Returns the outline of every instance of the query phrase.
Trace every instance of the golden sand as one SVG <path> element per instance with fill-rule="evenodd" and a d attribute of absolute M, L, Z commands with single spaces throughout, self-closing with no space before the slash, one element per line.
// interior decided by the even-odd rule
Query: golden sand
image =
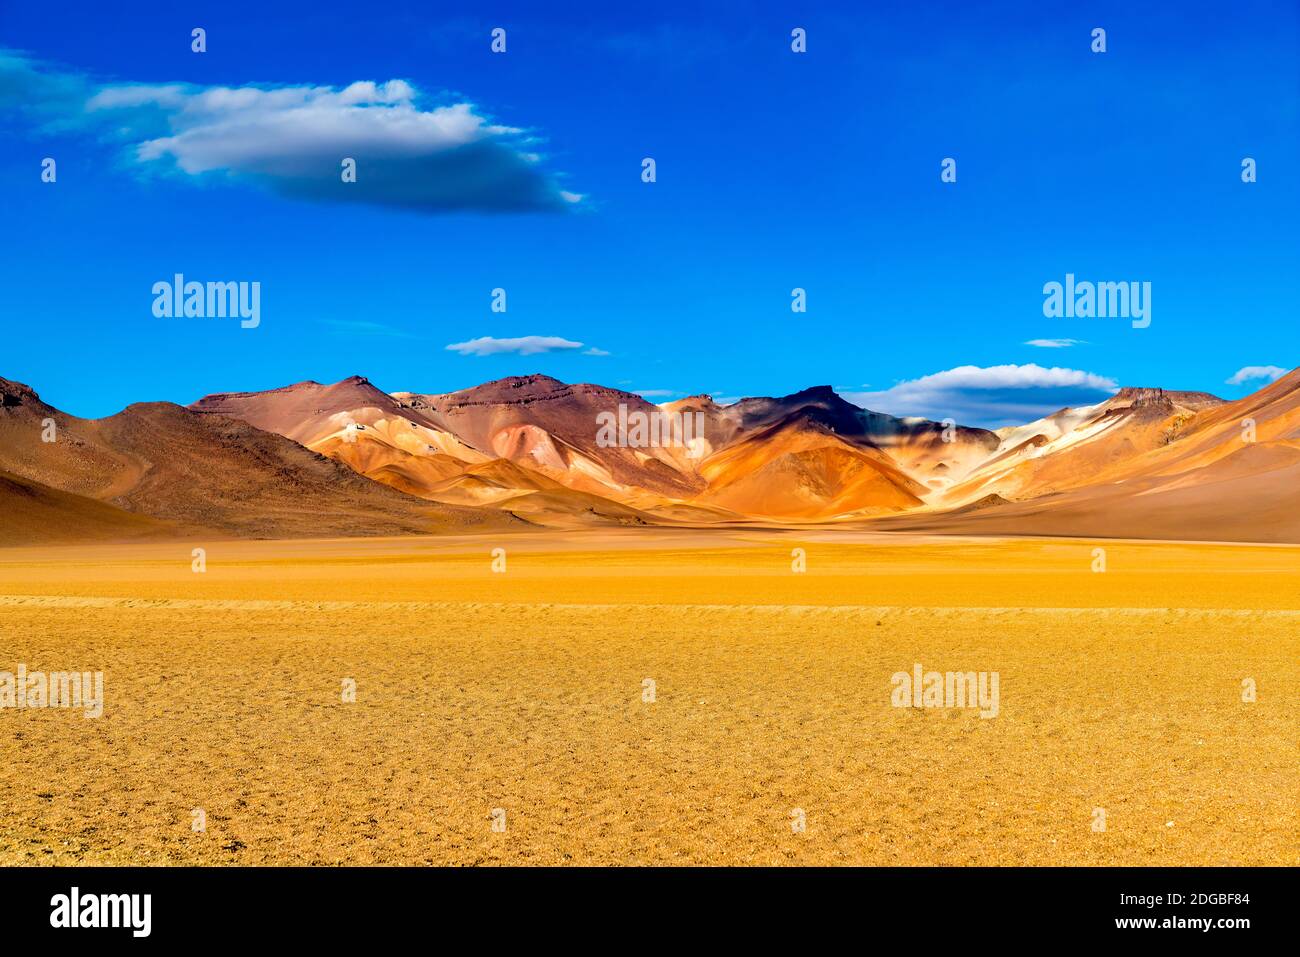
<path fill-rule="evenodd" d="M 100 720 L 59 709 L 0 709 L 0 864 L 534 863 L 539 864 L 1300 864 L 1300 548 L 1066 541 L 953 541 L 781 532 L 642 532 L 457 539 L 223 543 L 0 550 L 0 670 L 103 670 L 107 700 Z M 891 707 L 891 674 L 926 669 L 1000 673 L 999 716 L 986 720 L 970 709 Z M 206 547 L 206 572 L 191 571 L 193 547 Z M 506 550 L 506 571 L 493 572 L 491 550 Z M 807 571 L 792 571 L 794 548 L 805 550 Z M 504 809 L 505 831 L 493 831 L 492 809 Z M 1256 685 L 1257 701 L 1242 701 L 1244 679 Z M 355 703 L 340 693 L 347 678 L 356 681 Z M 192 830 L 195 808 L 204 811 L 206 831 Z"/>

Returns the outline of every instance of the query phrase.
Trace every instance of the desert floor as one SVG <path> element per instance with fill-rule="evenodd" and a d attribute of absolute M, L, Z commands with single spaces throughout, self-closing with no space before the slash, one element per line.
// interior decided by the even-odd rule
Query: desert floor
<path fill-rule="evenodd" d="M 0 550 L 0 670 L 103 670 L 107 697 L 102 719 L 57 709 L 0 709 L 0 864 L 1300 864 L 1300 548 L 1032 540 L 945 540 L 813 531 L 640 532 L 316 542 L 222 542 Z M 891 676 L 918 663 L 937 671 L 998 671 L 1001 713 L 891 707 Z M 193 547 L 206 547 L 206 572 L 192 571 Z M 506 571 L 492 571 L 492 548 L 506 549 Z M 807 571 L 792 571 L 792 549 L 805 549 Z M 1105 547 L 1106 572 L 1094 572 L 1094 547 Z M 356 702 L 343 701 L 344 679 L 356 681 Z M 1257 701 L 1243 701 L 1244 680 L 1254 679 Z M 493 831 L 494 808 L 504 809 L 505 831 Z M 207 830 L 191 829 L 198 808 Z"/>

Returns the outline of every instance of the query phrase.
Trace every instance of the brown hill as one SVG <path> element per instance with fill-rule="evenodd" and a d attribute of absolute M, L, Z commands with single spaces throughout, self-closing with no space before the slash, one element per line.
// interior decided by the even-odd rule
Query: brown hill
<path fill-rule="evenodd" d="M 771 458 L 755 471 L 748 472 L 709 494 L 702 502 L 727 508 L 744 514 L 792 520 L 822 520 L 883 511 L 898 511 L 919 505 L 921 500 L 906 489 L 912 483 L 894 469 L 848 445 L 825 445 L 788 452 Z"/>
<path fill-rule="evenodd" d="M 195 412 L 232 416 L 265 431 L 275 432 L 347 465 L 361 474 L 411 494 L 422 494 L 429 486 L 463 470 L 464 466 L 490 459 L 435 424 L 422 406 L 408 404 L 381 391 L 362 376 L 353 376 L 328 386 L 311 380 L 263 392 L 222 393 L 204 397 L 188 407 Z"/>
<path fill-rule="evenodd" d="M 1193 419 L 1224 404 L 1222 400 L 1206 393 L 1178 392 L 1144 388 L 1125 388 L 1109 399 L 1090 407 L 1063 410 L 1029 425 L 1000 430 L 1000 442 L 993 454 L 932 500 L 934 504 L 955 505 L 996 494 L 1014 502 L 1127 477 L 1143 455 L 1165 448 L 1186 431 Z"/>
<path fill-rule="evenodd" d="M 28 387 L 0 379 L 0 469 L 20 479 L 174 525 L 181 530 L 250 537 L 284 537 L 420 533 L 492 523 L 491 515 L 423 502 L 380 485 L 285 438 L 223 416 L 198 414 L 167 403 L 138 404 L 103 420 L 82 420 L 51 409 Z M 42 442 L 42 425 L 49 418 L 57 424 L 56 442 Z"/>
<path fill-rule="evenodd" d="M 1079 427 L 1085 433 L 1036 470 L 1034 479 L 1049 474 L 1062 482 L 1066 468 L 1084 472 L 1071 478 L 1067 489 L 1053 490 L 1013 504 L 977 512 L 933 512 L 884 521 L 881 527 L 948 532 L 1275 542 L 1300 542 L 1300 369 L 1247 397 L 1229 404 L 1198 394 L 1162 393 L 1158 390 L 1132 390 L 1088 411 Z"/>
<path fill-rule="evenodd" d="M 398 418 L 404 415 L 399 403 L 361 376 L 353 376 L 328 386 L 311 380 L 260 392 L 219 393 L 203 397 L 188 407 L 195 412 L 220 414 L 240 419 L 264 431 L 280 434 L 307 446 L 327 435 L 341 432 L 352 418 L 349 413 L 372 409 Z"/>
<path fill-rule="evenodd" d="M 183 531 L 171 524 L 128 512 L 92 499 L 64 492 L 23 478 L 0 472 L 0 538 L 0 546 L 73 543 L 92 541 L 124 541 L 157 539 L 177 536 Z"/>
<path fill-rule="evenodd" d="M 842 399 L 830 386 L 818 386 L 779 398 L 745 398 L 730 406 L 718 406 L 707 397 L 693 397 L 667 406 L 670 410 L 699 411 L 705 416 L 711 453 L 697 467 L 709 488 L 692 501 L 722 506 L 760 517 L 819 519 L 875 511 L 891 511 L 918 506 L 933 484 L 948 484 L 947 472 L 964 473 L 974 462 L 984 459 L 999 441 L 992 432 L 958 426 L 946 431 L 942 424 L 923 419 L 903 419 L 859 408 Z M 774 463 L 786 456 L 794 456 L 778 465 Z"/>
<path fill-rule="evenodd" d="M 649 492 L 676 499 L 686 498 L 703 489 L 703 484 L 694 476 L 688 449 L 673 446 L 635 448 L 601 445 L 600 417 L 604 412 L 617 418 L 621 405 L 628 415 L 662 416 L 662 411 L 638 395 L 591 384 L 569 385 L 542 374 L 506 378 L 468 389 L 442 395 L 395 394 L 398 399 L 419 407 L 429 418 L 466 443 L 495 457 L 508 459 L 576 490 L 614 498 L 630 492 Z"/>
<path fill-rule="evenodd" d="M 1128 387 L 1095 406 L 1062 410 L 1036 422 L 995 432 L 861 410 L 824 385 L 777 398 L 749 397 L 726 407 L 699 395 L 656 406 L 633 394 L 590 384 L 570 385 L 543 375 L 515 376 L 447 394 L 385 393 L 358 375 L 329 386 L 307 381 L 261 393 L 226 393 L 202 398 L 187 411 L 163 404 L 135 406 L 103 421 L 75 420 L 45 406 L 29 389 L 9 382 L 0 394 L 0 469 L 10 473 L 3 495 L 53 514 L 86 512 L 92 501 L 155 519 L 169 528 L 203 526 L 237 534 L 400 533 L 481 522 L 569 526 L 612 524 L 850 521 L 868 519 L 882 527 L 956 531 L 1300 541 L 1296 520 L 1296 457 L 1300 442 L 1300 369 L 1241 401 L 1227 403 L 1207 393 Z M 702 425 L 691 444 L 605 442 L 604 419 L 666 422 L 681 414 Z M 52 450 L 31 445 L 46 417 L 58 422 L 61 440 Z M 96 521 L 111 531 L 117 516 L 100 512 Z"/>
<path fill-rule="evenodd" d="M 260 393 L 229 393 L 205 397 L 190 407 L 197 411 L 230 415 L 290 437 L 372 479 L 429 500 L 493 506 L 520 493 L 540 491 L 535 476 L 552 483 L 547 493 L 569 488 L 582 496 L 550 495 L 545 519 L 568 511 L 586 521 L 592 516 L 628 518 L 638 513 L 624 506 L 644 501 L 655 506 L 692 492 L 701 484 L 679 466 L 687 450 L 604 448 L 598 442 L 597 416 L 603 412 L 617 413 L 619 406 L 649 415 L 659 414 L 654 406 L 632 394 L 590 385 L 570 386 L 545 376 L 512 377 L 450 394 L 384 393 L 360 376 L 330 385 L 306 382 Z M 496 464 L 497 480 L 487 483 L 479 466 L 504 461 L 517 466 L 507 473 Z"/>
<path fill-rule="evenodd" d="M 562 510 L 566 501 L 584 517 L 595 514 L 625 518 L 623 506 L 662 520 L 692 514 L 707 522 L 743 513 L 782 519 L 913 507 L 936 486 L 948 486 L 997 445 L 997 436 L 987 431 L 872 413 L 847 403 L 826 385 L 778 398 L 750 398 L 725 407 L 699 395 L 658 407 L 633 394 L 590 384 L 570 385 L 544 375 L 511 377 L 447 394 L 384 393 L 359 376 L 331 385 L 307 382 L 261 393 L 231 393 L 205 397 L 191 407 L 197 411 L 231 415 L 294 439 L 378 481 L 430 500 L 492 506 L 539 490 L 531 476 L 541 475 L 563 488 L 599 498 L 549 495 L 553 508 Z M 669 441 L 607 443 L 601 422 L 633 422 L 638 415 L 664 424 L 689 415 L 691 427 L 702 426 L 689 443 Z M 488 482 L 478 467 L 494 460 L 512 462 L 517 468 Z M 793 452 L 798 456 L 759 476 L 766 464 Z M 824 447 L 840 450 L 817 457 L 802 454 Z M 837 479 L 829 473 L 833 462 L 849 471 Z M 779 483 L 772 489 L 758 488 L 765 481 Z"/>
<path fill-rule="evenodd" d="M 860 436 L 857 444 L 838 435 L 822 416 L 801 409 L 776 422 L 746 434 L 700 464 L 700 473 L 709 483 L 708 491 L 694 501 L 750 515 L 809 520 L 836 517 L 871 509 L 896 510 L 919 505 L 924 488 L 906 476 L 885 453 Z"/>

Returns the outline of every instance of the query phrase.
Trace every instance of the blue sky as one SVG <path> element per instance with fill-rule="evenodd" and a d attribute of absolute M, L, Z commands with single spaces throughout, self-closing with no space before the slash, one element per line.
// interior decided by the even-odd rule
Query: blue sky
<path fill-rule="evenodd" d="M 0 347 L 0 376 L 31 383 L 48 402 L 81 416 L 109 415 L 135 400 L 192 401 L 203 394 L 365 374 L 383 389 L 441 392 L 534 371 L 651 394 L 777 395 L 824 383 L 877 410 L 994 425 L 1101 398 L 1119 384 L 1208 390 L 1233 399 L 1256 389 L 1300 354 L 1300 192 L 1291 165 L 1300 153 L 1300 30 L 1295 3 L 1179 4 L 1177 15 L 1122 4 L 1018 3 L 984 5 L 724 4 L 702 14 L 694 5 L 389 4 L 368 6 L 218 3 L 0 7 L 0 168 L 8 243 L 0 270 L 7 330 Z M 261 325 L 243 330 L 235 319 L 156 318 L 151 287 L 179 272 L 192 280 L 261 282 Z M 1124 319 L 1044 318 L 1043 283 L 1079 279 L 1152 283 L 1151 326 L 1136 330 Z M 339 181 L 339 153 L 358 158 L 358 183 Z M 791 28 L 807 30 L 807 53 L 790 51 Z M 790 311 L 792 288 L 807 289 L 807 313 Z M 939 181 L 944 157 L 957 159 L 957 183 Z M 207 53 L 191 52 L 191 28 L 207 30 Z M 1258 182 L 1241 182 L 1242 158 L 1258 161 Z M 57 159 L 57 182 L 41 182 L 42 158 Z M 1093 27 L 1106 28 L 1106 53 L 1090 52 Z M 506 53 L 490 52 L 492 28 L 506 29 Z M 642 158 L 656 159 L 657 183 L 641 182 Z M 506 289 L 507 311 L 492 312 L 492 289 Z"/>

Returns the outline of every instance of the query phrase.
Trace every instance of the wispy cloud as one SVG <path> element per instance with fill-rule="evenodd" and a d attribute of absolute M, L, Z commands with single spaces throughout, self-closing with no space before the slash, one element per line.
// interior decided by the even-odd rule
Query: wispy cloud
<path fill-rule="evenodd" d="M 621 61 L 634 60 L 657 69 L 678 69 L 691 66 L 716 55 L 717 50 L 725 44 L 729 49 L 736 49 L 747 37 L 752 38 L 754 30 L 744 33 L 733 31 L 725 35 L 697 23 L 685 24 L 660 23 L 643 25 L 634 32 L 594 32 L 578 38 L 578 43 L 615 56 Z"/>
<path fill-rule="evenodd" d="M 655 389 L 633 389 L 628 391 L 630 391 L 645 398 L 668 398 L 682 394 L 678 390 Z"/>
<path fill-rule="evenodd" d="M 336 334 L 349 335 L 381 336 L 403 338 L 414 338 L 409 332 L 381 323 L 365 320 L 345 320 L 327 319 L 322 321 Z"/>
<path fill-rule="evenodd" d="M 1241 368 L 1232 376 L 1226 380 L 1226 384 L 1233 385 L 1239 385 L 1252 380 L 1263 379 L 1274 381 L 1286 374 L 1288 370 L 1277 366 L 1249 366 Z"/>
<path fill-rule="evenodd" d="M 314 85 L 221 87 L 179 83 L 156 84 L 98 83 L 74 71 L 53 69 L 17 53 L 0 51 L 0 103 L 35 123 L 107 138 L 126 144 L 128 162 L 139 169 L 161 171 L 188 178 L 217 177 L 257 184 L 284 195 L 325 202 L 364 203 L 426 212 L 467 211 L 491 212 L 561 210 L 581 205 L 581 195 L 562 188 L 559 175 L 544 170 L 539 137 L 530 131 L 494 123 L 474 104 L 464 100 L 428 97 L 407 80 L 359 81 L 342 88 Z M 355 182 L 343 181 L 343 159 L 355 160 Z"/>
<path fill-rule="evenodd" d="M 1041 348 L 1067 348 L 1082 344 L 1086 344 L 1084 340 L 1080 340 L 1071 338 L 1052 338 L 1048 339 L 1032 339 L 1025 342 L 1024 344 L 1029 346 Z"/>
<path fill-rule="evenodd" d="M 963 366 L 903 382 L 882 391 L 842 393 L 845 399 L 862 407 L 901 416 L 920 416 L 937 420 L 951 418 L 962 424 L 994 427 L 1031 421 L 1065 407 L 1092 404 L 1107 398 L 1117 390 L 1118 384 L 1112 379 L 1085 371 L 1058 367 L 1046 368 L 1032 363 L 1023 365 L 1012 364 L 989 367 Z"/>
<path fill-rule="evenodd" d="M 496 338 L 486 336 L 460 343 L 448 344 L 445 349 L 465 355 L 486 356 L 504 354 L 532 355 L 560 350 L 582 349 L 583 343 L 552 336 L 534 336 L 513 338 Z"/>
<path fill-rule="evenodd" d="M 583 351 L 583 355 L 599 357 L 609 356 L 611 353 L 605 350 L 594 347 L 592 347 Z"/>

